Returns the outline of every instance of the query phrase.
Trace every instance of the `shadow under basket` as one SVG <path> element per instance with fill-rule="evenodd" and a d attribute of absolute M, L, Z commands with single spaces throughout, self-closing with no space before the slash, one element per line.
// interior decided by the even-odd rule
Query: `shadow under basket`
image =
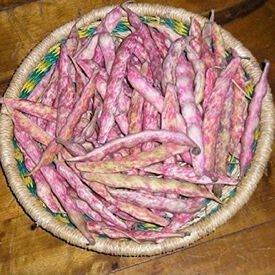
<path fill-rule="evenodd" d="M 24 163 L 23 155 L 17 145 L 13 135 L 13 124 L 10 118 L 2 112 L 0 119 L 0 149 L 2 165 L 11 189 L 21 205 L 37 224 L 57 237 L 69 243 L 86 249 L 108 254 L 126 256 L 147 256 L 165 253 L 188 246 L 213 231 L 233 216 L 249 199 L 261 178 L 270 155 L 274 132 L 274 109 L 270 87 L 263 102 L 259 129 L 256 134 L 254 145 L 254 157 L 246 174 L 237 187 L 228 186 L 224 188 L 222 198 L 223 204 L 219 205 L 215 202 L 206 200 L 206 206 L 196 214 L 194 218 L 182 230 L 189 231 L 190 235 L 180 238 L 168 238 L 157 244 L 151 242 L 137 243 L 131 240 L 115 240 L 100 236 L 96 237 L 96 245 L 87 245 L 87 241 L 82 235 L 70 222 L 66 215 L 60 214 L 54 214 L 37 198 L 35 183 L 29 175 Z M 35 87 L 57 62 L 60 51 L 60 46 L 69 34 L 74 22 L 70 22 L 51 33 L 28 55 L 17 70 L 5 94 L 6 97 L 14 97 L 27 98 Z M 153 26 L 161 24 L 172 29 L 182 36 L 188 35 L 190 17 L 195 17 L 202 25 L 207 19 L 184 10 L 166 6 L 143 4 L 131 4 L 130 8 L 141 16 L 142 21 Z M 244 56 L 250 58 L 241 60 L 243 67 L 255 84 L 261 75 L 261 70 L 256 60 L 250 52 L 228 32 L 222 29 L 222 33 L 227 49 L 234 48 L 240 56 Z M 99 22 L 113 7 L 106 7 L 101 9 L 93 10 L 81 18 L 77 24 L 80 37 L 92 36 Z M 124 18 L 114 30 L 120 37 L 125 37 L 129 32 L 128 23 Z M 230 167 L 230 174 L 238 173 L 238 160 L 229 157 Z M 249 85 L 246 90 L 248 97 L 253 93 L 253 85 Z M 147 230 L 146 225 L 141 225 L 143 230 Z"/>

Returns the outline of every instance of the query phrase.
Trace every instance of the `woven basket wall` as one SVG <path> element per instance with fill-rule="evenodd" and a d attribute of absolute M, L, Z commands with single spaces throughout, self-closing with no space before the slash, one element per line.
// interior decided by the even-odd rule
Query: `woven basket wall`
<path fill-rule="evenodd" d="M 2 165 L 12 191 L 24 209 L 38 225 L 60 238 L 74 245 L 87 249 L 114 255 L 136 256 L 160 254 L 185 247 L 211 232 L 231 218 L 247 201 L 257 186 L 270 155 L 274 132 L 274 108 L 270 88 L 264 100 L 263 105 L 259 130 L 256 135 L 254 144 L 255 154 L 250 169 L 237 188 L 233 187 L 226 187 L 222 199 L 225 203 L 221 206 L 213 202 L 207 202 L 207 207 L 198 213 L 195 219 L 186 225 L 191 234 L 184 238 L 178 238 L 168 239 L 158 244 L 148 243 L 138 244 L 129 240 L 118 241 L 106 238 L 98 237 L 94 246 L 88 246 L 84 237 L 71 224 L 67 217 L 59 214 L 55 215 L 45 208 L 36 196 L 35 182 L 28 176 L 23 157 L 13 137 L 13 124 L 9 117 L 2 112 L 0 119 L 0 151 Z M 4 96 L 27 98 L 35 86 L 46 74 L 57 61 L 61 43 L 68 35 L 74 22 L 70 22 L 54 31 L 41 42 L 26 58 L 16 72 Z M 184 10 L 165 6 L 144 4 L 132 4 L 130 9 L 142 16 L 142 20 L 150 25 L 162 24 L 182 35 L 188 35 L 188 26 L 191 16 L 195 17 L 200 23 L 204 23 L 206 19 Z M 222 30 L 223 37 L 227 48 L 234 48 L 240 56 L 251 58 L 242 60 L 244 69 L 253 80 L 257 82 L 261 73 L 258 63 L 249 51 L 226 31 Z M 92 36 L 99 19 L 105 16 L 113 7 L 106 7 L 101 9 L 94 10 L 81 18 L 77 25 L 80 37 Z M 125 36 L 128 30 L 127 21 L 122 20 L 114 31 Z M 236 160 L 231 159 L 231 173 L 237 173 L 235 164 Z M 247 97 L 249 98 L 253 92 L 253 84 L 247 87 Z"/>

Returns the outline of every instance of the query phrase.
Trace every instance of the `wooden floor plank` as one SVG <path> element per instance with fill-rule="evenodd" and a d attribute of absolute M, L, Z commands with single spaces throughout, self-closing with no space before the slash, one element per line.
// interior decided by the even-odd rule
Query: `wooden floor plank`
<path fill-rule="evenodd" d="M 55 238 L 40 228 L 33 229 L 31 220 L 24 215 L 15 219 L 10 219 L 0 223 L 0 274 L 55 274 L 58 263 L 58 270 L 59 274 L 105 274 L 118 266 L 125 266 L 136 263 L 141 261 L 141 258 L 127 258 L 110 256 L 86 251 L 82 249 L 65 244 L 64 242 Z"/>
<path fill-rule="evenodd" d="M 4 96 L 3 95 L 5 92 L 8 86 L 9 82 L 9 80 L 7 81 L 2 82 L 4 83 L 0 83 L 0 96 Z"/>
<path fill-rule="evenodd" d="M 4 184 L 6 181 L 1 168 L 0 177 L 0 183 L 1 181 L 0 188 L 0 200 L 1 204 L 0 211 L 0 223 L 6 220 L 17 218 L 25 214 L 19 205 L 16 199 L 12 194 L 10 189 L 8 188 L 7 184 Z"/>
<path fill-rule="evenodd" d="M 190 274 L 265 274 L 274 274 L 275 270 L 274 259 L 275 261 L 275 241 L 274 237 L 275 229 L 275 220 L 238 232 L 231 234 L 228 236 L 211 241 L 205 243 L 168 256 L 148 261 L 142 264 L 138 264 L 133 267 L 114 272 L 115 275 L 142 274 L 152 275 L 159 274 L 165 275 Z"/>
<path fill-rule="evenodd" d="M 16 68 L 29 51 L 36 45 L 48 34 L 56 28 L 88 12 L 93 8 L 97 8 L 109 5 L 120 4 L 121 0 L 72 0 L 68 1 L 64 0 L 54 1 L 50 0 L 32 1 L 21 0 L 17 1 L 7 0 L 2 3 L 2 12 L 0 3 L 0 57 L 0 82 L 10 78 Z M 193 1 L 185 0 L 177 1 L 175 0 L 168 3 L 173 6 L 184 8 L 191 11 L 207 15 L 211 9 L 215 9 L 217 14 L 217 19 L 221 22 L 229 21 L 244 12 L 247 12 L 255 9 L 262 4 L 265 0 L 228 0 L 224 2 L 216 0 L 210 0 L 206 1 L 198 0 Z M 137 2 L 144 2 L 168 5 L 167 1 L 163 0 L 141 0 Z"/>

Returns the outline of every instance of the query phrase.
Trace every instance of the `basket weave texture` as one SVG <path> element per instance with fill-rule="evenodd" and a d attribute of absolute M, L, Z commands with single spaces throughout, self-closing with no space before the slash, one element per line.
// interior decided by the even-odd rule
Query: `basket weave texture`
<path fill-rule="evenodd" d="M 17 199 L 24 209 L 38 225 L 60 238 L 74 245 L 87 249 L 113 255 L 136 256 L 152 255 L 169 252 L 187 246 L 211 232 L 231 218 L 248 200 L 255 189 L 260 179 L 271 152 L 271 146 L 273 141 L 275 120 L 273 103 L 270 88 L 263 102 L 260 125 L 260 132 L 258 132 L 257 145 L 254 157 L 249 170 L 237 188 L 231 187 L 226 187 L 222 200 L 227 202 L 221 206 L 213 202 L 208 202 L 206 211 L 204 210 L 197 214 L 197 218 L 188 224 L 188 230 L 192 233 L 184 238 L 178 238 L 168 239 L 158 244 L 148 242 L 139 244 L 129 240 L 121 241 L 98 237 L 94 246 L 87 245 L 85 239 L 78 230 L 71 226 L 67 217 L 60 215 L 54 215 L 47 210 L 36 197 L 35 184 L 31 178 L 26 176 L 27 172 L 22 155 L 13 137 L 13 124 L 9 117 L 2 112 L 0 118 L 0 146 L 1 162 L 11 188 Z M 62 40 L 67 37 L 74 22 L 70 22 L 54 31 L 41 42 L 26 58 L 16 72 L 4 96 L 26 98 L 36 85 L 57 61 Z M 164 24 L 182 35 L 186 35 L 188 31 L 188 25 L 191 16 L 196 18 L 202 25 L 206 19 L 184 10 L 165 6 L 144 4 L 131 4 L 131 9 L 141 16 L 146 23 L 155 24 Z M 222 33 L 227 48 L 234 48 L 240 56 L 250 57 L 242 61 L 244 69 L 255 82 L 259 79 L 261 71 L 257 62 L 250 52 L 228 32 L 222 29 Z M 91 36 L 99 20 L 105 16 L 113 7 L 106 7 L 101 9 L 94 10 L 82 17 L 77 24 L 80 37 Z M 127 23 L 122 20 L 115 31 L 121 33 L 127 33 Z M 253 90 L 249 86 L 247 90 L 248 95 Z M 234 165 L 232 165 L 232 174 L 234 171 Z"/>

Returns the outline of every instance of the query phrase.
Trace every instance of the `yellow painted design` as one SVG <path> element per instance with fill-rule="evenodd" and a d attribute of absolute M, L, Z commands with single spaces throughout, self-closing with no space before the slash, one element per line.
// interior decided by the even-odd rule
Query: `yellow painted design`
<path fill-rule="evenodd" d="M 181 22 L 174 21 L 175 27 L 175 31 L 179 33 L 180 34 L 187 34 L 188 32 L 188 30 L 186 26 Z"/>
<path fill-rule="evenodd" d="M 17 147 L 14 152 L 14 156 L 17 161 L 22 162 L 23 162 L 24 158 L 23 159 L 23 154 L 21 152 Z"/>
<path fill-rule="evenodd" d="M 156 228 L 156 225 L 154 224 L 149 223 L 145 223 L 142 225 L 146 228 Z"/>
<path fill-rule="evenodd" d="M 22 178 L 26 186 L 27 185 L 29 187 L 33 187 L 33 185 L 32 178 L 30 176 L 26 175 L 22 175 Z"/>
<path fill-rule="evenodd" d="M 37 67 L 37 70 L 40 72 L 48 71 L 47 70 L 49 67 L 51 65 L 44 60 L 42 60 Z"/>
<path fill-rule="evenodd" d="M 39 203 L 41 204 L 43 208 L 47 208 L 47 205 L 42 201 L 38 198 Z"/>
<path fill-rule="evenodd" d="M 78 31 L 78 34 L 80 38 L 84 38 L 87 37 L 87 29 L 82 29 Z"/>
<path fill-rule="evenodd" d="M 36 85 L 35 81 L 33 80 L 28 80 L 24 85 L 22 89 L 23 90 L 29 91 L 29 92 L 33 90 Z"/>
<path fill-rule="evenodd" d="M 130 26 L 130 24 L 128 20 L 128 18 L 123 18 L 121 21 L 121 23 L 125 25 L 126 26 Z"/>
<path fill-rule="evenodd" d="M 260 130 L 258 127 L 255 132 L 255 133 L 254 137 L 256 141 L 259 139 L 260 135 Z"/>
<path fill-rule="evenodd" d="M 51 48 L 50 48 L 49 52 L 53 53 L 51 54 L 59 55 L 60 51 L 60 43 L 58 43 L 55 45 Z"/>
<path fill-rule="evenodd" d="M 223 200 L 223 204 L 227 203 L 231 198 L 232 197 L 228 197 L 224 199 Z"/>
<path fill-rule="evenodd" d="M 56 215 L 56 219 L 66 224 L 68 223 L 67 219 L 60 215 Z"/>
<path fill-rule="evenodd" d="M 253 92 L 254 88 L 253 84 L 249 83 L 246 85 L 246 87 L 245 91 L 248 97 L 252 97 L 251 96 Z"/>
<path fill-rule="evenodd" d="M 160 24 L 161 22 L 161 18 L 159 17 L 151 16 L 147 16 L 143 18 L 147 18 L 146 19 L 149 23 L 153 23 Z"/>

